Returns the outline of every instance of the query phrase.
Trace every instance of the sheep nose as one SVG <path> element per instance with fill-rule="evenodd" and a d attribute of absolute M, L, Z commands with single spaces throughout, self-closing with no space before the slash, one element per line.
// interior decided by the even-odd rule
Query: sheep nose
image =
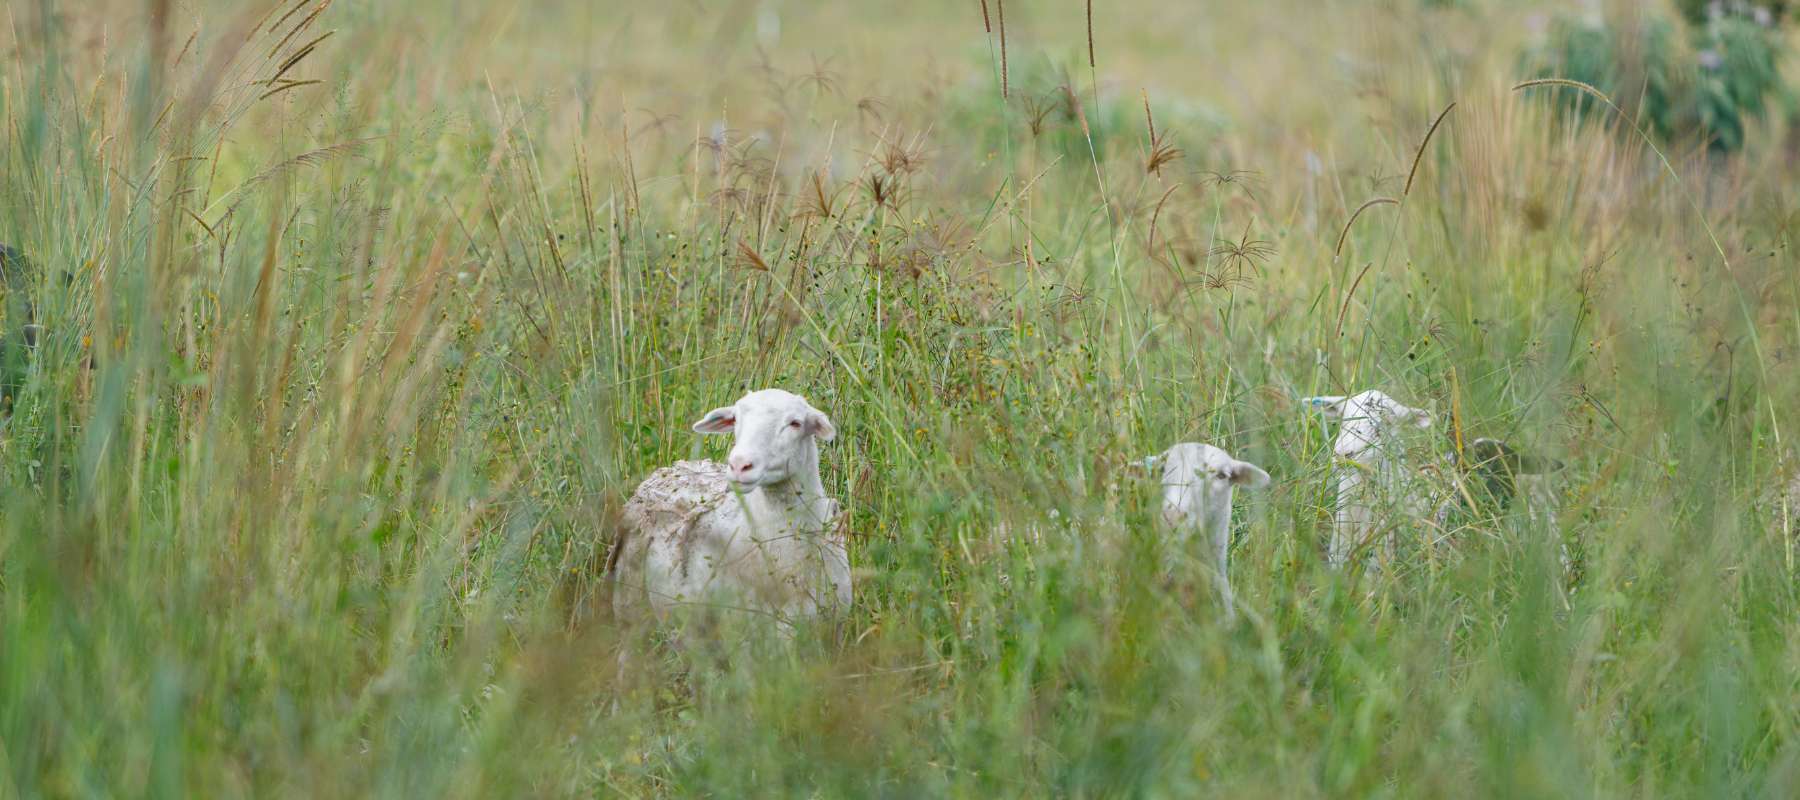
<path fill-rule="evenodd" d="M 733 457 L 728 460 L 729 470 L 733 477 L 740 477 L 747 476 L 756 465 L 747 459 L 740 457 Z"/>

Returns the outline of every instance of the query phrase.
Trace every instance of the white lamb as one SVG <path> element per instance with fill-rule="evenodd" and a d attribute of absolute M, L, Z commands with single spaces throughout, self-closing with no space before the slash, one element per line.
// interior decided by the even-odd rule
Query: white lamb
<path fill-rule="evenodd" d="M 1228 623 L 1235 619 L 1234 598 L 1228 577 L 1228 557 L 1232 500 L 1235 487 L 1262 488 L 1270 482 L 1270 476 L 1258 466 L 1233 459 L 1222 449 L 1202 443 L 1180 443 L 1145 461 L 1154 476 L 1160 470 L 1163 503 L 1162 518 L 1174 542 L 1185 547 L 1198 533 L 1210 542 L 1212 560 Z"/>
<path fill-rule="evenodd" d="M 1522 499 L 1532 521 L 1544 518 L 1554 525 L 1554 506 L 1549 475 L 1564 468 L 1564 464 L 1553 458 L 1515 450 L 1500 440 L 1479 437 L 1468 444 L 1465 453 L 1448 452 L 1434 464 L 1413 465 L 1406 456 L 1400 433 L 1407 427 L 1427 428 L 1432 420 L 1428 411 L 1406 407 L 1376 389 L 1356 395 L 1307 398 L 1301 402 L 1320 409 L 1327 418 L 1343 421 L 1333 451 L 1339 463 L 1338 505 L 1328 561 L 1334 568 L 1346 565 L 1354 552 L 1366 548 L 1379 551 L 1384 561 L 1393 557 L 1394 531 L 1401 522 L 1380 523 L 1378 510 L 1394 511 L 1415 524 L 1444 530 L 1455 507 L 1485 513 L 1509 511 L 1515 499 Z M 1566 551 L 1561 556 L 1566 570 L 1569 561 Z"/>
<path fill-rule="evenodd" d="M 659 470 L 641 483 L 624 508 L 624 526 L 613 552 L 614 608 L 618 613 L 641 613 L 645 602 L 657 619 L 665 619 L 676 607 L 693 605 L 745 609 L 771 616 L 787 632 L 792 621 L 849 607 L 852 587 L 843 532 L 837 524 L 838 503 L 824 494 L 816 442 L 833 440 L 836 431 L 828 417 L 794 393 L 772 389 L 748 393 L 734 405 L 715 409 L 692 426 L 699 433 L 733 433 L 735 438 L 727 463 L 682 461 Z"/>
<path fill-rule="evenodd" d="M 1394 541 L 1391 526 L 1383 526 L 1378 509 L 1395 509 L 1421 520 L 1431 511 L 1418 470 L 1406 461 L 1401 432 L 1407 428 L 1428 428 L 1433 421 L 1429 411 L 1404 406 L 1377 389 L 1350 396 L 1307 397 L 1300 402 L 1320 410 L 1326 418 L 1342 422 L 1333 449 L 1339 472 L 1337 507 L 1327 562 L 1335 568 L 1343 568 L 1357 551 L 1379 548 L 1383 561 L 1391 560 Z"/>

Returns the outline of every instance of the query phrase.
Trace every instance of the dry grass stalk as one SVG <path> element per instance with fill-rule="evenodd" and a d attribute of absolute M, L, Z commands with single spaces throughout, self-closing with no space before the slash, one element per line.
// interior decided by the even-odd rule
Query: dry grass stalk
<path fill-rule="evenodd" d="M 1081 125 L 1084 137 L 1091 137 L 1090 130 L 1083 106 L 1079 99 L 1067 84 L 1062 84 L 1061 88 L 1068 98 L 1077 115 L 1079 121 Z"/>
<path fill-rule="evenodd" d="M 1435 119 L 1425 134 L 1416 151 L 1402 195 L 1405 197 L 1409 195 L 1412 186 L 1424 151 L 1432 137 L 1448 114 L 1456 107 L 1457 102 L 1451 102 Z"/>
<path fill-rule="evenodd" d="M 1004 11 L 1004 0 L 996 0 L 996 6 L 1000 45 L 1001 65 L 1002 99 L 1009 98 L 1009 78 L 1007 44 Z"/>
<path fill-rule="evenodd" d="M 333 29 L 302 46 L 295 54 L 282 63 L 275 74 L 264 84 L 268 86 L 275 86 L 286 73 L 316 49 L 318 45 L 335 34 L 337 30 Z"/>
<path fill-rule="evenodd" d="M 795 216 L 828 219 L 833 215 L 836 199 L 839 191 L 828 186 L 825 177 L 818 172 L 809 170 L 802 192 L 802 200 Z"/>
<path fill-rule="evenodd" d="M 988 6 L 986 0 L 980 0 L 981 7 L 985 32 L 991 34 L 993 31 L 990 19 Z"/>
<path fill-rule="evenodd" d="M 733 262 L 734 266 L 741 269 L 752 271 L 771 272 L 770 267 L 764 259 L 744 240 L 740 239 L 737 245 L 737 255 Z"/>
<path fill-rule="evenodd" d="M 1021 104 L 1029 130 L 1034 138 L 1038 136 L 1049 127 L 1046 121 L 1049 114 L 1061 105 L 1060 100 L 1049 96 L 1022 99 Z"/>
<path fill-rule="evenodd" d="M 280 51 L 294 38 L 309 27 L 330 5 L 333 0 L 325 0 L 291 29 L 271 50 L 267 57 L 271 58 Z M 276 27 L 280 27 L 278 22 Z"/>
<path fill-rule="evenodd" d="M 1170 187 L 1162 196 L 1156 205 L 1153 213 L 1148 233 L 1148 247 L 1154 250 L 1155 240 L 1155 235 L 1160 214 L 1162 208 L 1167 199 L 1179 188 L 1183 185 L 1178 183 Z"/>
<path fill-rule="evenodd" d="M 1150 151 L 1146 164 L 1146 173 L 1154 173 L 1161 177 L 1160 172 L 1161 168 L 1175 161 L 1186 157 L 1183 148 L 1175 147 L 1167 141 L 1172 132 L 1166 131 L 1160 134 L 1156 131 L 1147 96 L 1147 90 L 1143 94 L 1150 139 Z"/>
<path fill-rule="evenodd" d="M 1334 338 L 1341 338 L 1349 304 L 1364 277 L 1371 269 L 1374 261 L 1369 261 L 1361 270 L 1347 293 L 1338 318 Z"/>
<path fill-rule="evenodd" d="M 1388 204 L 1399 205 L 1399 201 L 1393 198 L 1377 197 L 1367 201 L 1357 208 L 1351 215 L 1340 233 L 1334 252 L 1334 259 L 1339 256 L 1349 231 L 1360 214 L 1367 209 L 1375 205 Z"/>
<path fill-rule="evenodd" d="M 289 10 L 268 27 L 268 31 L 272 32 L 284 25 L 288 19 L 308 5 L 311 0 L 302 0 Z M 281 8 L 282 3 L 278 3 L 271 9 L 270 14 Z M 261 22 L 251 30 L 252 37 L 261 26 Z"/>
<path fill-rule="evenodd" d="M 285 0 L 276 3 L 246 31 L 245 42 L 250 41 L 275 12 L 280 10 L 285 3 Z"/>
<path fill-rule="evenodd" d="M 1141 94 L 1146 114 L 1147 122 L 1150 136 L 1154 140 L 1156 136 L 1153 117 L 1147 95 L 1147 89 L 1141 88 Z"/>
<path fill-rule="evenodd" d="M 1085 5 L 1086 15 L 1086 27 L 1089 62 L 1090 68 L 1095 68 L 1096 64 L 1093 31 L 1093 4 L 1092 0 L 1087 0 Z"/>
<path fill-rule="evenodd" d="M 1611 105 L 1612 101 L 1606 95 L 1596 88 L 1588 84 L 1579 81 L 1557 78 L 1544 78 L 1521 82 L 1512 87 L 1512 91 L 1518 91 L 1529 88 L 1548 85 L 1572 87 L 1586 92 Z"/>
<path fill-rule="evenodd" d="M 1220 258 L 1227 264 L 1235 267 L 1239 270 L 1248 265 L 1253 266 L 1257 261 L 1266 260 L 1276 252 L 1273 242 L 1265 240 L 1249 240 L 1250 228 L 1247 224 L 1245 232 L 1237 242 L 1228 241 L 1224 244 L 1208 250 L 1204 255 L 1207 259 Z"/>
<path fill-rule="evenodd" d="M 1265 182 L 1260 173 L 1244 170 L 1232 170 L 1225 173 L 1221 173 L 1214 171 L 1206 171 L 1198 174 L 1204 176 L 1201 185 L 1221 186 L 1226 185 L 1234 185 L 1241 189 L 1253 202 L 1258 200 L 1251 185 Z"/>
<path fill-rule="evenodd" d="M 1463 439 L 1463 419 L 1460 400 L 1461 394 L 1459 390 L 1457 370 L 1453 366 L 1449 372 L 1451 387 L 1451 428 L 1456 452 L 1460 455 L 1464 452 Z"/>
<path fill-rule="evenodd" d="M 174 60 L 169 69 L 171 73 L 177 70 L 191 49 L 200 31 L 197 26 L 186 41 L 183 47 Z"/>

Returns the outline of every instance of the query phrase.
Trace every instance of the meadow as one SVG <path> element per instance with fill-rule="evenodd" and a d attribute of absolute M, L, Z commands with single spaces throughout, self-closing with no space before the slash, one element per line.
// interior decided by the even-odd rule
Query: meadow
<path fill-rule="evenodd" d="M 1799 471 L 1800 287 L 1788 238 L 1800 219 L 1800 168 L 1780 113 L 1753 127 L 1733 154 L 1640 133 L 1630 117 L 1593 104 L 1571 116 L 1549 100 L 1578 86 L 1526 86 L 1518 58 L 1553 8 L 1518 2 L 1109 2 L 915 2 L 456 0 L 19 0 L 0 23 L 0 235 L 36 267 L 7 286 L 9 338 L 29 296 L 44 334 L 8 364 L 18 383 L 0 430 L 0 797 L 1791 797 L 1800 791 L 1800 611 L 1788 482 Z M 840 436 L 822 449 L 825 483 L 850 512 L 856 606 L 783 642 L 723 635 L 677 650 L 611 613 L 605 571 L 624 499 L 649 471 L 682 458 L 721 458 L 730 441 L 687 430 L 706 411 L 764 386 L 794 390 L 833 417 Z M 1422 454 L 1488 435 L 1562 459 L 1555 524 L 1518 515 L 1402 530 L 1402 565 L 1380 578 L 1324 564 L 1335 491 L 1331 428 L 1297 399 L 1374 388 L 1437 415 L 1411 442 Z M 1164 571 L 1155 488 L 1133 464 L 1179 440 L 1212 442 L 1272 473 L 1270 488 L 1238 493 L 1231 564 L 1241 623 L 1226 627 L 1196 552 Z"/>

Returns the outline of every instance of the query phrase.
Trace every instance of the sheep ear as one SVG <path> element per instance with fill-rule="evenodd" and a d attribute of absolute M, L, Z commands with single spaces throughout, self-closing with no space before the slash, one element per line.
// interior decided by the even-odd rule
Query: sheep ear
<path fill-rule="evenodd" d="M 1402 407 L 1404 414 L 1401 418 L 1416 427 L 1422 429 L 1431 427 L 1433 420 L 1433 416 L 1429 411 L 1422 409 L 1415 409 Z"/>
<path fill-rule="evenodd" d="M 721 433 L 732 432 L 735 428 L 735 424 L 737 413 L 734 405 L 715 409 L 693 425 L 692 429 L 699 433 Z"/>
<path fill-rule="evenodd" d="M 1244 486 L 1248 488 L 1261 488 L 1266 486 L 1270 483 L 1271 479 L 1268 473 L 1256 465 L 1241 461 L 1234 461 L 1231 470 L 1231 483 L 1236 486 Z"/>
<path fill-rule="evenodd" d="M 1346 396 L 1319 396 L 1301 399 L 1301 403 L 1312 407 L 1318 410 L 1327 418 L 1337 418 L 1342 417 Z"/>
<path fill-rule="evenodd" d="M 834 425 L 824 413 L 815 409 L 808 412 L 806 416 L 806 432 L 821 442 L 830 442 L 835 439 L 836 433 Z"/>

